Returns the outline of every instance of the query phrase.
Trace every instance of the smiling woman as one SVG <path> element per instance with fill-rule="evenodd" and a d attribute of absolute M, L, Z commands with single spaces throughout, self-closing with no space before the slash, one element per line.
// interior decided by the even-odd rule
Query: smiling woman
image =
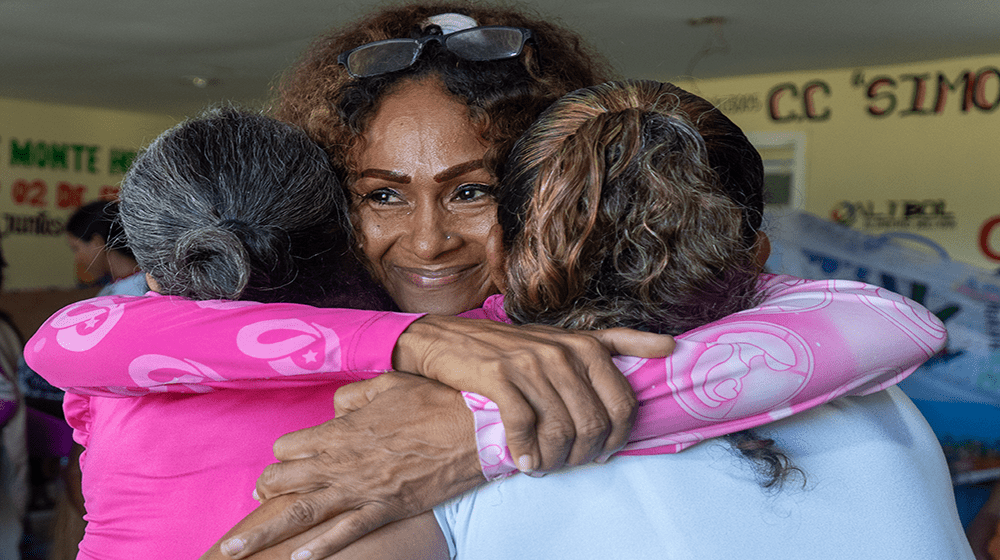
<path fill-rule="evenodd" d="M 384 99 L 365 135 L 366 148 L 358 157 L 359 178 L 349 187 L 360 244 L 370 269 L 402 311 L 452 315 L 476 307 L 497 291 L 490 278 L 486 249 L 490 229 L 496 222 L 496 205 L 492 196 L 495 180 L 482 163 L 487 147 L 470 125 L 468 108 L 446 92 L 439 80 L 430 78 L 408 83 Z"/>

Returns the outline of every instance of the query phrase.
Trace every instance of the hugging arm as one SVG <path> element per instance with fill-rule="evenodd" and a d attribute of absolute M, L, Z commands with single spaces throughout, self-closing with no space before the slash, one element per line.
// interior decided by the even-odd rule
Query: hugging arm
<path fill-rule="evenodd" d="M 945 346 L 948 336 L 941 321 L 921 305 L 885 289 L 858 282 L 839 280 L 805 280 L 791 277 L 766 275 L 761 287 L 767 298 L 758 306 L 677 336 L 677 347 L 670 357 L 663 359 L 618 359 L 640 402 L 638 417 L 623 454 L 675 453 L 701 441 L 766 424 L 846 395 L 866 395 L 898 383 Z M 479 397 L 466 395 L 467 404 L 475 411 L 478 444 L 485 473 L 494 478 L 517 471 L 503 445 L 503 425 L 498 422 L 496 407 Z"/>
<path fill-rule="evenodd" d="M 124 397 L 163 392 L 202 393 L 218 389 L 252 387 L 263 390 L 295 384 L 355 381 L 392 368 L 391 355 L 398 336 L 420 316 L 345 309 L 321 309 L 303 305 L 221 301 L 197 301 L 171 296 L 108 296 L 81 301 L 65 307 L 42 324 L 25 348 L 26 363 L 57 387 L 72 393 L 111 397 Z"/>
<path fill-rule="evenodd" d="M 678 347 L 668 359 L 618 359 L 640 400 L 639 415 L 625 454 L 674 453 L 705 439 L 755 427 L 849 394 L 867 394 L 895 384 L 944 347 L 947 335 L 942 323 L 925 308 L 892 292 L 862 283 L 837 280 L 810 281 L 784 276 L 766 276 L 761 288 L 767 296 L 761 305 L 677 337 Z M 329 484 L 347 485 L 348 472 L 320 473 L 319 458 L 338 452 L 311 435 L 293 433 L 279 440 L 278 458 L 284 462 L 272 466 L 257 484 L 261 496 L 274 496 L 291 492 L 301 493 L 295 504 L 326 519 L 342 512 L 343 496 L 328 490 Z M 496 407 L 472 395 L 466 399 L 475 413 L 481 465 L 488 476 L 499 477 L 516 471 L 506 446 Z M 256 550 L 304 528 L 303 523 L 285 514 L 241 534 L 237 540 L 248 550 Z M 363 533 L 358 525 L 340 524 L 308 544 L 318 555 L 329 553 Z M 378 393 L 374 380 L 340 389 L 338 401 L 350 394 Z M 372 400 L 371 408 L 385 403 L 381 419 L 373 415 L 372 426 L 393 422 L 390 401 Z M 329 440 L 347 437 L 352 426 L 334 423 L 327 426 Z M 360 440 L 352 442 L 359 454 L 376 456 L 383 451 Z M 432 505 L 453 496 L 456 492 L 422 500 Z M 439 423 L 418 427 L 423 433 L 441 429 Z M 365 492 L 352 487 L 347 493 Z"/>
<path fill-rule="evenodd" d="M 568 461 L 576 465 L 625 445 L 637 403 L 611 359 L 610 352 L 590 336 L 544 327 L 515 328 L 485 320 L 340 309 L 325 309 L 293 304 L 218 301 L 195 301 L 170 296 L 94 298 L 65 307 L 42 325 L 26 347 L 27 362 L 55 385 L 76 394 L 127 397 L 164 392 L 198 393 L 227 388 L 277 389 L 292 384 L 342 383 L 368 378 L 395 367 L 443 381 L 458 389 L 478 391 L 495 399 L 506 415 L 512 445 L 525 467 L 555 468 Z M 671 337 L 652 337 L 653 355 L 668 355 L 674 344 Z"/>

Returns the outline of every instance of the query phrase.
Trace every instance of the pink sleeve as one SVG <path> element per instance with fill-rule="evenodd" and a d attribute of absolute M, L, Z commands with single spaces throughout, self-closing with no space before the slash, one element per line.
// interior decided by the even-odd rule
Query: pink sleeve
<path fill-rule="evenodd" d="M 268 389 L 294 383 L 316 383 L 354 381 L 391 369 L 391 354 L 399 335 L 421 315 L 340 309 L 327 309 L 295 304 L 218 301 L 194 301 L 174 296 L 103 296 L 69 305 L 48 319 L 28 342 L 25 349 L 25 362 L 53 385 L 72 393 L 107 396 L 132 396 L 165 391 L 198 393 L 220 388 L 247 388 Z"/>
<path fill-rule="evenodd" d="M 898 383 L 946 345 L 947 333 L 941 321 L 922 306 L 893 292 L 858 282 L 839 280 L 810 281 L 784 276 L 765 276 L 763 286 L 767 299 L 759 306 L 677 336 L 677 348 L 668 359 L 615 358 L 618 364 L 631 383 L 640 402 L 639 414 L 624 454 L 656 454 L 677 452 L 705 439 L 759 426 L 816 406 L 846 394 L 868 394 Z M 478 395 L 466 394 L 466 402 L 474 412 L 484 473 L 491 479 L 516 471 L 506 445 L 496 406 Z"/>

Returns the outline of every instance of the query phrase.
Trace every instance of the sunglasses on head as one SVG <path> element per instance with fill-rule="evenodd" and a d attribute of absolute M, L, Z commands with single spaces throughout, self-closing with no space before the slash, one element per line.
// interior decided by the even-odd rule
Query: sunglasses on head
<path fill-rule="evenodd" d="M 390 39 L 368 43 L 342 53 L 338 57 L 338 63 L 344 66 L 353 78 L 364 78 L 406 69 L 417 61 L 426 43 L 435 41 L 460 58 L 471 61 L 487 61 L 514 58 L 520 55 L 526 42 L 532 38 L 532 32 L 524 28 L 501 26 L 487 26 L 466 29 L 443 35 L 439 34 L 425 36 L 418 39 Z"/>

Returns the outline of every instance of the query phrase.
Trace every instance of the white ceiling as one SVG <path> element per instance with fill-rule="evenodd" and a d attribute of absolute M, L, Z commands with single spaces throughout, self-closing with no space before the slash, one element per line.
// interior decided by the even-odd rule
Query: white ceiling
<path fill-rule="evenodd" d="M 337 0 L 0 0 L 0 97 L 163 113 L 178 117 L 194 113 L 207 104 L 224 100 L 252 103 L 265 100 L 276 78 L 320 31 L 352 21 L 373 3 Z M 690 74 L 702 78 L 793 70 L 870 66 L 961 56 L 1000 53 L 1000 0 L 530 0 L 524 4 L 581 32 L 624 76 L 669 79 Z M 719 38 L 713 25 L 691 26 L 689 20 L 711 16 L 725 17 Z M 191 77 L 208 78 L 207 88 L 194 87 Z M 707 48 L 725 50 L 703 56 L 698 53 Z"/>

